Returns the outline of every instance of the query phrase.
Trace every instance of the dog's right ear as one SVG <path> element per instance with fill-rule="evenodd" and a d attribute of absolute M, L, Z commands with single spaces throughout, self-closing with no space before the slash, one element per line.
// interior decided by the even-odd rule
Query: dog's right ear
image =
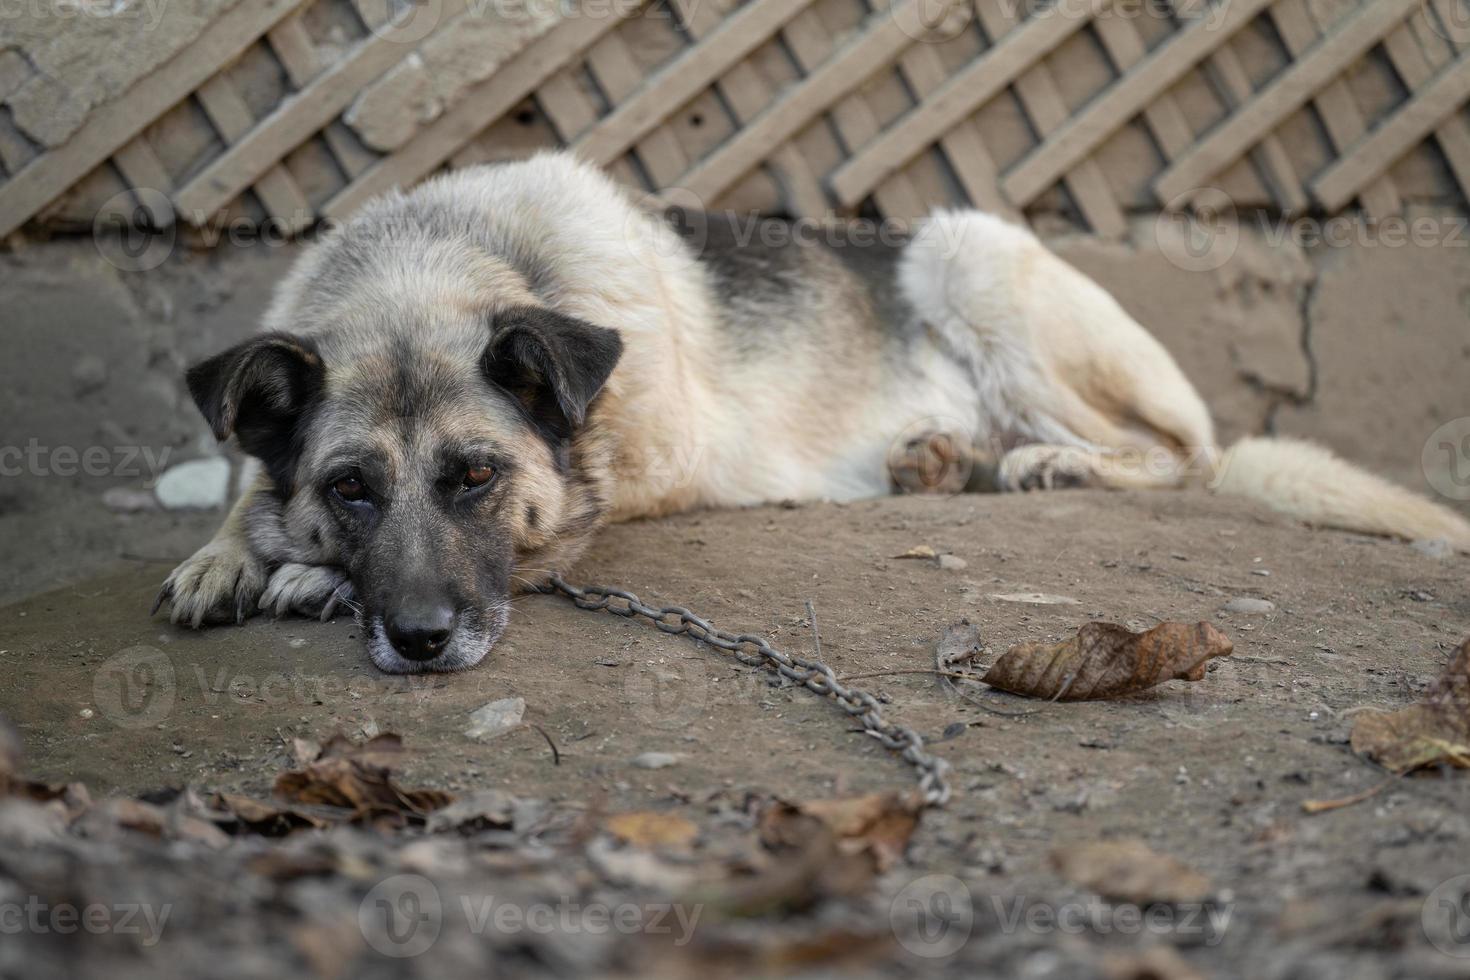
<path fill-rule="evenodd" d="M 279 485 L 288 474 L 299 446 L 298 424 L 321 391 L 325 373 L 321 356 L 308 340 L 277 332 L 260 335 L 192 367 L 185 373 L 189 392 L 218 440 L 222 441 L 234 433 L 245 452 L 262 460 Z"/>

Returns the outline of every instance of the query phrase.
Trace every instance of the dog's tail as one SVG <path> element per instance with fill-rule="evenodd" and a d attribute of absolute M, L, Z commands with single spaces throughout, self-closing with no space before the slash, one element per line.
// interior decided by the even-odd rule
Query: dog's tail
<path fill-rule="evenodd" d="M 1243 439 L 1224 452 L 1214 467 L 1207 485 L 1216 492 L 1247 497 L 1264 503 L 1277 511 L 1310 524 L 1414 540 L 1443 538 L 1458 550 L 1470 553 L 1470 523 L 1450 510 L 1350 464 L 1322 446 L 1294 439 L 1255 437 Z"/>

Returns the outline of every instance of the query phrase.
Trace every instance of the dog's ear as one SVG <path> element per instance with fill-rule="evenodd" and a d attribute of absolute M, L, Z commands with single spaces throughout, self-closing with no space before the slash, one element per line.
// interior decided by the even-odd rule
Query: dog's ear
<path fill-rule="evenodd" d="M 533 420 L 556 438 L 568 438 L 584 423 L 588 406 L 604 386 L 621 356 L 623 345 L 618 333 L 581 320 L 541 308 L 518 308 L 497 314 L 492 325 L 492 335 L 483 360 L 484 372 L 492 382 L 514 395 L 525 407 Z"/>
<path fill-rule="evenodd" d="M 224 440 L 234 433 L 245 452 L 262 460 L 279 485 L 287 477 L 299 447 L 298 424 L 321 390 L 325 373 L 322 360 L 312 342 L 279 332 L 260 335 L 192 367 L 186 372 L 186 386 L 217 439 Z"/>

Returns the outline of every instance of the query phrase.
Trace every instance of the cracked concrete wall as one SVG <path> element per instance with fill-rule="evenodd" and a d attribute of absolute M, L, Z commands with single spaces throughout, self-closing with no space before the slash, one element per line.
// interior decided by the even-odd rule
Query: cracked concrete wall
<path fill-rule="evenodd" d="M 94 109 L 111 100 L 196 38 L 206 25 L 240 0 L 24 0 L 5 4 L 0 13 L 0 104 L 8 109 L 14 126 L 26 137 L 44 149 L 60 145 L 78 129 Z M 122 31 L 128 43 L 118 43 Z"/>
<path fill-rule="evenodd" d="M 426 40 L 416 52 L 364 89 L 343 117 L 368 147 L 389 153 L 407 143 L 421 127 L 439 117 L 473 85 L 490 77 L 502 64 L 562 19 L 556 4 L 534 3 L 496 7 L 489 17 L 472 9 Z"/>

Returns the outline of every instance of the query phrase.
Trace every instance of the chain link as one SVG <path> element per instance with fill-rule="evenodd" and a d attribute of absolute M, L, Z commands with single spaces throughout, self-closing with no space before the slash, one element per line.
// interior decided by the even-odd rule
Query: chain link
<path fill-rule="evenodd" d="M 607 587 L 576 587 L 555 576 L 541 591 L 566 595 L 581 609 L 604 611 L 627 618 L 643 617 L 664 633 L 688 636 L 733 654 L 741 664 L 770 670 L 822 697 L 834 699 L 850 715 L 858 719 L 868 733 L 888 749 L 896 752 L 919 772 L 919 788 L 926 806 L 942 806 L 950 799 L 947 761 L 925 752 L 923 738 L 911 729 L 885 720 L 878 700 L 867 692 L 845 686 L 830 668 L 822 662 L 789 655 L 771 646 L 763 637 L 753 634 L 733 634 L 722 630 L 682 606 L 655 607 L 644 604 L 634 593 Z"/>

